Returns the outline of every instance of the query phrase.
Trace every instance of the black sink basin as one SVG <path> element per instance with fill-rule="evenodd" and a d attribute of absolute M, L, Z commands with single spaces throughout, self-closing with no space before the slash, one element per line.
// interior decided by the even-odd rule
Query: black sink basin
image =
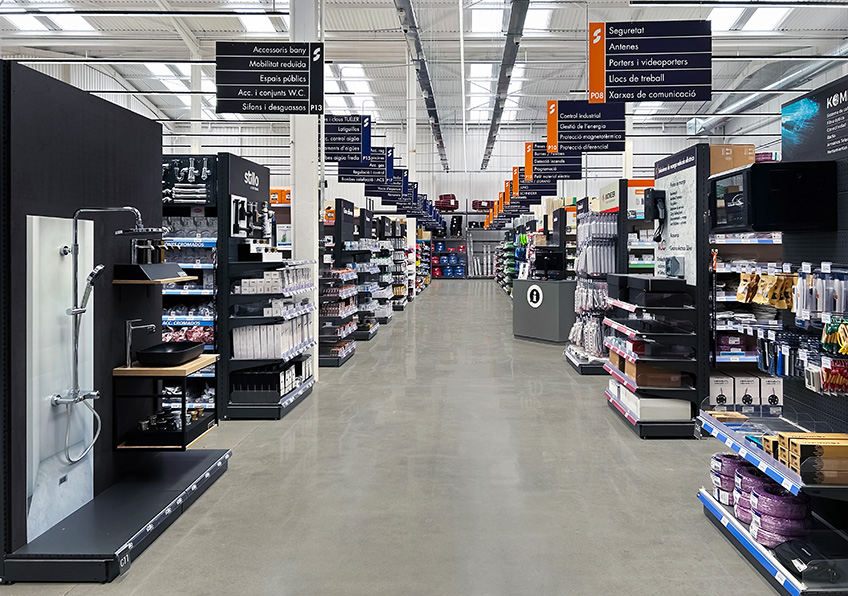
<path fill-rule="evenodd" d="M 174 367 L 193 360 L 202 354 L 204 350 L 204 344 L 200 342 L 166 342 L 141 350 L 137 351 L 137 360 L 141 366 L 150 367 Z"/>

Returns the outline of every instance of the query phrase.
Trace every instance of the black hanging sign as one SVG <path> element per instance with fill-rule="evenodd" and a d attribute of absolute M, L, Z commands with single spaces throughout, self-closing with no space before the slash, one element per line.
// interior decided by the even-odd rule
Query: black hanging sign
<path fill-rule="evenodd" d="M 216 113 L 317 115 L 323 113 L 324 44 L 316 42 L 300 43 L 216 42 L 216 78 L 217 92 Z"/>

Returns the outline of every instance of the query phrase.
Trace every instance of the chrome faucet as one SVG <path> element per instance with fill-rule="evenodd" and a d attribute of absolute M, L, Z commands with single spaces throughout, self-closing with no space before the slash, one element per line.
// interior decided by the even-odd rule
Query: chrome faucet
<path fill-rule="evenodd" d="M 132 368 L 132 335 L 133 331 L 142 329 L 147 330 L 148 333 L 154 333 L 156 330 L 156 326 L 151 324 L 134 326 L 134 323 L 139 323 L 142 319 L 134 319 L 125 321 L 126 331 L 126 368 Z"/>

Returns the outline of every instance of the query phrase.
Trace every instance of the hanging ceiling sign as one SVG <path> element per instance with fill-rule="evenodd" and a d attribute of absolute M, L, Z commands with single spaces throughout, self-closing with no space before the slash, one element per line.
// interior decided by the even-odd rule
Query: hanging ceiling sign
<path fill-rule="evenodd" d="M 592 104 L 584 100 L 565 101 L 561 100 L 549 100 L 547 108 L 547 153 L 598 152 L 625 151 L 625 121 L 624 104 Z"/>
<path fill-rule="evenodd" d="M 513 180 L 512 189 L 513 197 L 518 201 L 527 204 L 533 203 L 540 204 L 543 197 L 554 197 L 558 196 L 557 183 L 555 179 L 543 181 L 526 181 L 525 168 L 521 167 L 513 167 Z"/>
<path fill-rule="evenodd" d="M 371 157 L 371 117 L 367 115 L 325 115 L 325 160 L 333 162 L 369 162 Z"/>
<path fill-rule="evenodd" d="M 217 92 L 216 113 L 317 115 L 324 112 L 324 43 L 274 43 L 216 42 L 216 80 Z"/>
<path fill-rule="evenodd" d="M 711 97 L 712 69 L 712 38 L 710 21 L 692 21 L 620 22 L 616 23 L 594 22 L 589 26 L 589 103 L 660 101 L 709 101 Z"/>
<path fill-rule="evenodd" d="M 345 183 L 384 184 L 391 183 L 394 177 L 393 154 L 393 147 L 371 147 L 370 161 L 364 162 L 341 161 L 338 166 L 338 182 Z"/>
<path fill-rule="evenodd" d="M 524 177 L 525 181 L 543 182 L 553 180 L 577 180 L 582 179 L 582 156 L 581 152 L 559 153 L 549 154 L 545 143 L 535 143 L 527 142 L 525 146 L 525 158 Z"/>
<path fill-rule="evenodd" d="M 405 195 L 409 194 L 409 187 L 408 170 L 404 169 L 395 168 L 392 182 L 384 184 L 372 184 L 366 183 L 364 193 L 366 197 L 379 198 L 384 204 L 393 205 L 404 200 Z"/>

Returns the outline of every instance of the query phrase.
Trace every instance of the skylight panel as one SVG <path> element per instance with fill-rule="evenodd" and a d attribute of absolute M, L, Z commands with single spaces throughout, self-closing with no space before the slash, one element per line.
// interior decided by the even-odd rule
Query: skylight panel
<path fill-rule="evenodd" d="M 792 9 L 785 7 L 770 7 L 768 8 L 758 8 L 741 29 L 744 31 L 770 31 L 775 30 Z"/>
<path fill-rule="evenodd" d="M 493 78 L 493 65 L 490 63 L 473 63 L 469 65 L 469 78 L 474 79 L 489 79 Z"/>
<path fill-rule="evenodd" d="M 347 90 L 354 93 L 358 95 L 371 95 L 372 93 L 369 82 L 364 80 L 353 80 L 349 81 L 345 81 L 345 83 Z"/>
<path fill-rule="evenodd" d="M 471 31 L 475 33 L 498 33 L 502 31 L 503 21 L 503 9 L 472 9 L 471 13 Z"/>
<path fill-rule="evenodd" d="M 528 10 L 526 16 L 524 26 L 524 31 L 547 31 L 550 25 L 552 10 L 549 9 L 545 10 L 533 9 L 535 10 Z"/>
<path fill-rule="evenodd" d="M 719 7 L 713 9 L 710 13 L 708 19 L 711 23 L 713 31 L 729 31 L 745 10 L 741 7 Z"/>

